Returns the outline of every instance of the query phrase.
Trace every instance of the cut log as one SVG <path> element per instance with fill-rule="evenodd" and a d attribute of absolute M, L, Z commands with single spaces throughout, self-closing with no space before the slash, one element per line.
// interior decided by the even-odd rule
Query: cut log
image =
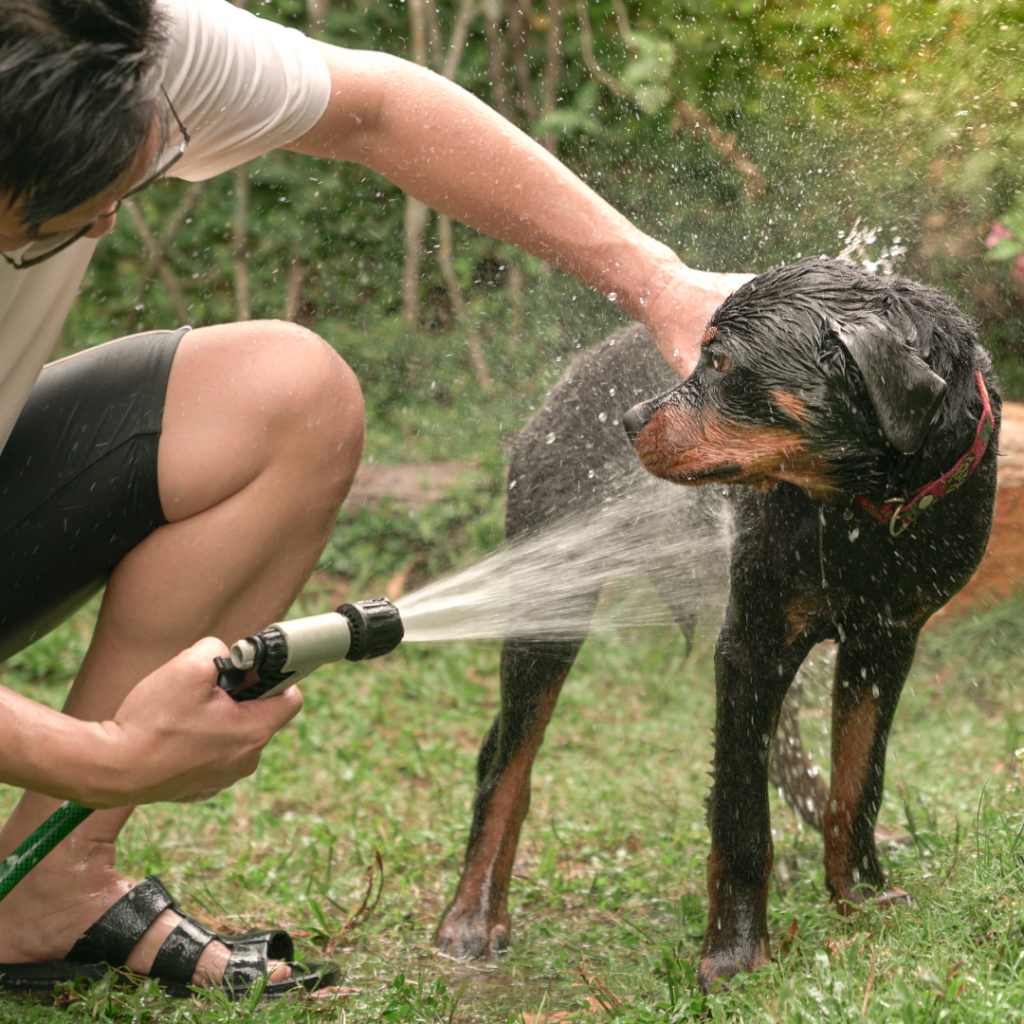
<path fill-rule="evenodd" d="M 974 608 L 990 606 L 1020 590 L 1024 584 L 1024 404 L 1007 402 L 1003 404 L 999 446 L 997 499 L 991 535 L 985 555 L 977 570 L 963 590 L 932 619 L 938 619 Z"/>

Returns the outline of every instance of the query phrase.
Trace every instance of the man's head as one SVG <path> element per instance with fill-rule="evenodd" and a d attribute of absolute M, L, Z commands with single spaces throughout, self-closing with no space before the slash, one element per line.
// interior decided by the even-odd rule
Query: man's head
<path fill-rule="evenodd" d="M 134 165 L 142 149 L 151 144 L 155 121 L 160 118 L 159 67 L 164 42 L 163 27 L 152 0 L 0 0 L 0 215 L 17 206 L 21 222 L 30 230 L 100 194 Z"/>

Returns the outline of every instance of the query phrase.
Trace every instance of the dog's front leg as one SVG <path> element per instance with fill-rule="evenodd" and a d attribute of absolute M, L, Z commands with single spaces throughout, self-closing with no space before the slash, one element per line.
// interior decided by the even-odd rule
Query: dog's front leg
<path fill-rule="evenodd" d="M 842 915 L 854 912 L 857 905 L 881 892 L 881 898 L 890 902 L 909 898 L 901 889 L 885 890 L 885 876 L 879 862 L 874 831 L 882 797 L 887 739 L 895 710 L 915 653 L 918 630 L 895 627 L 878 635 L 856 637 L 840 645 L 833 691 L 831 784 L 830 797 L 823 819 L 826 878 L 835 905 Z"/>
<path fill-rule="evenodd" d="M 743 971 L 752 971 L 770 960 L 766 907 L 772 856 L 768 794 L 768 756 L 783 697 L 810 643 L 787 647 L 783 641 L 771 642 L 772 625 L 745 620 L 743 630 L 731 631 L 727 622 L 716 648 L 716 705 L 714 783 L 708 809 L 713 844 L 708 864 L 709 914 L 698 975 L 702 988 L 708 992 L 719 980 Z"/>

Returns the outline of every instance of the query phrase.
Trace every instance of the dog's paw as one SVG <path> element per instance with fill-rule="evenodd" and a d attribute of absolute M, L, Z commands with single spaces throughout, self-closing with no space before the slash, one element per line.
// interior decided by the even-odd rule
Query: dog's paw
<path fill-rule="evenodd" d="M 497 956 L 507 952 L 509 944 L 509 926 L 503 922 L 492 922 L 480 917 L 452 918 L 447 916 L 442 922 L 435 935 L 433 945 L 442 954 L 453 959 L 462 960 L 478 959 L 489 956 Z"/>
<path fill-rule="evenodd" d="M 770 963 L 770 951 L 767 938 L 750 948 L 739 950 L 710 950 L 706 947 L 699 964 L 697 979 L 702 991 L 707 995 L 728 988 L 732 979 L 742 972 L 751 973 L 761 966 Z"/>

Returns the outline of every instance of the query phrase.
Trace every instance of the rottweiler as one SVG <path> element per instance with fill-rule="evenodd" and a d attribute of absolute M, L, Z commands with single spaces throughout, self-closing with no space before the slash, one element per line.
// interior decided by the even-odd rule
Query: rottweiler
<path fill-rule="evenodd" d="M 511 461 L 507 529 L 510 540 L 579 509 L 643 493 L 643 471 L 627 464 L 631 444 L 644 470 L 661 479 L 698 488 L 679 491 L 678 509 L 633 519 L 638 543 L 651 550 L 654 578 L 685 631 L 697 610 L 673 606 L 669 572 L 657 563 L 658 537 L 675 530 L 705 530 L 731 514 L 727 603 L 715 650 L 716 702 L 713 783 L 707 806 L 712 846 L 708 864 L 709 914 L 697 978 L 704 989 L 770 961 L 766 908 L 772 857 L 768 794 L 771 744 L 788 688 L 814 644 L 831 639 L 837 647 L 832 703 L 831 790 L 820 806 L 828 890 L 839 913 L 850 914 L 867 899 L 895 903 L 908 895 L 886 885 L 873 832 L 882 796 L 887 736 L 923 623 L 967 582 L 985 552 L 994 508 L 1000 403 L 989 360 L 969 319 L 943 294 L 905 279 L 876 277 L 844 261 L 816 258 L 770 270 L 745 284 L 716 311 L 702 337 L 699 366 L 681 384 L 662 363 L 646 330 L 630 327 L 579 357 L 517 440 Z M 463 877 L 434 938 L 439 949 L 461 958 L 501 952 L 509 942 L 507 894 L 519 830 L 529 805 L 530 769 L 581 638 L 548 643 L 509 636 L 501 656 L 501 709 L 481 749 L 474 814 Z"/>

